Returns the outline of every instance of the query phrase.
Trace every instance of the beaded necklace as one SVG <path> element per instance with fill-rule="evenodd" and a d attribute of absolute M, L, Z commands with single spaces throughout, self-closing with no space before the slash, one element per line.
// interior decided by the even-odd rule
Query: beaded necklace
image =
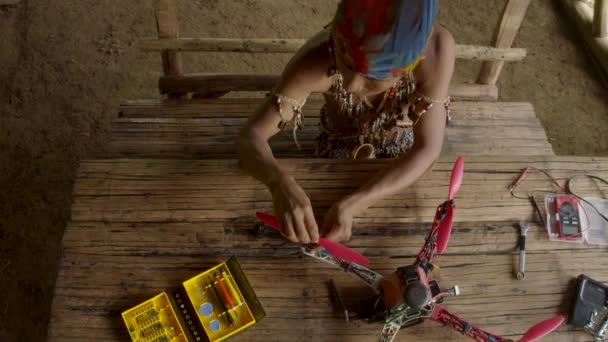
<path fill-rule="evenodd" d="M 344 80 L 342 76 L 339 72 L 336 65 L 336 56 L 333 47 L 333 41 L 331 37 L 328 43 L 328 47 L 332 61 L 330 68 L 329 73 L 333 78 L 333 86 L 332 90 L 334 99 L 341 111 L 347 115 L 356 124 L 357 130 L 354 135 L 361 135 L 366 139 L 375 134 L 379 128 L 388 129 L 396 125 L 397 120 L 404 120 L 405 116 L 401 104 L 409 98 L 415 91 L 415 82 L 412 72 L 408 72 L 396 80 L 395 83 L 384 92 L 382 100 L 376 109 L 365 97 L 362 99 L 347 91 L 344 85 Z M 364 114 L 372 112 L 371 119 L 364 121 Z M 353 133 L 348 135 L 352 137 Z"/>

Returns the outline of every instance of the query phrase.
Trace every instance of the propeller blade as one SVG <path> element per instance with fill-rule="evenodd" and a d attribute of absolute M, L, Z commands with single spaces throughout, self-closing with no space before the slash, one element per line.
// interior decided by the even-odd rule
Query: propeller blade
<path fill-rule="evenodd" d="M 272 228 L 278 232 L 281 233 L 280 226 L 279 222 L 277 218 L 271 215 L 267 214 L 263 212 L 256 212 L 256 217 L 266 225 Z"/>
<path fill-rule="evenodd" d="M 324 238 L 319 238 L 318 244 L 325 248 L 329 253 L 335 257 L 339 258 L 365 266 L 369 265 L 369 261 L 366 257 L 355 251 L 343 245 L 328 239 Z M 276 217 L 262 212 L 256 212 L 256 217 L 265 224 L 280 233 L 281 232 L 280 228 L 279 223 Z"/>
<path fill-rule="evenodd" d="M 461 185 L 463 177 L 464 171 L 464 158 L 460 155 L 456 160 L 452 170 L 450 181 L 449 192 L 449 200 L 452 200 L 458 191 Z"/>
<path fill-rule="evenodd" d="M 324 247 L 329 253 L 335 257 L 356 263 L 365 266 L 369 265 L 369 261 L 366 257 L 355 251 L 343 245 L 328 239 L 324 238 L 319 238 L 318 244 Z"/>
<path fill-rule="evenodd" d="M 518 342 L 531 342 L 536 341 L 550 333 L 559 327 L 563 322 L 565 318 L 561 315 L 556 316 L 538 323 L 529 329 L 527 331 L 523 336 Z"/>
<path fill-rule="evenodd" d="M 439 224 L 437 236 L 437 254 L 443 254 L 443 253 L 447 247 L 448 242 L 450 237 L 452 228 L 454 211 L 454 206 L 450 203 L 448 207 L 445 215 Z"/>

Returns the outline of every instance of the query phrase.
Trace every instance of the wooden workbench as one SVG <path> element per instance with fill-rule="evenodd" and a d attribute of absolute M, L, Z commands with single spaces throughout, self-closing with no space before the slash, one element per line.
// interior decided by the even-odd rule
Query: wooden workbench
<path fill-rule="evenodd" d="M 167 159 L 236 158 L 236 141 L 247 120 L 264 99 L 249 98 L 199 100 L 169 100 L 163 101 L 147 100 L 125 101 L 119 108 L 119 117 L 113 120 L 108 154 L 114 158 L 162 158 Z M 458 101 L 451 104 L 451 120 L 446 130 L 443 152 L 447 154 L 484 155 L 554 155 L 553 151 L 545 132 L 530 103 L 520 102 L 486 102 Z M 272 137 L 269 142 L 275 156 L 282 158 L 310 158 L 314 156 L 315 140 L 319 134 L 319 113 L 325 101 L 310 99 L 303 109 L 304 127 L 297 135 L 301 150 L 295 145 L 291 132 L 283 132 Z"/>
<path fill-rule="evenodd" d="M 374 341 L 381 327 L 346 323 L 332 310 L 326 281 L 331 278 L 348 293 L 364 286 L 348 275 L 323 263 L 301 256 L 297 247 L 275 235 L 257 238 L 247 232 L 255 223 L 255 210 L 272 211 L 271 197 L 264 187 L 240 171 L 235 160 L 118 160 L 87 160 L 81 164 L 76 183 L 71 222 L 65 233 L 62 259 L 55 292 L 49 337 L 54 341 L 100 341 L 129 340 L 120 315 L 124 310 L 236 254 L 267 313 L 263 321 L 235 336 L 235 341 Z M 441 268 L 434 276 L 445 289 L 456 283 L 461 286 L 462 296 L 446 298 L 445 307 L 488 331 L 517 339 L 535 321 L 570 310 L 572 280 L 582 272 L 600 281 L 608 281 L 607 247 L 549 242 L 541 225 L 532 225 L 528 240 L 527 277 L 523 282 L 513 278 L 517 260 L 517 222 L 533 220 L 533 210 L 529 202 L 512 198 L 507 189 L 522 167 L 531 165 L 548 170 L 561 181 L 576 173 L 586 172 L 608 178 L 608 158 L 546 157 L 466 157 L 463 185 L 456 199 L 457 205 L 453 235 L 445 255 L 435 260 Z M 413 187 L 394 197 L 383 201 L 356 217 L 353 238 L 349 245 L 370 257 L 372 268 L 385 275 L 402 265 L 410 263 L 424 241 L 436 206 L 445 199 L 453 157 L 443 157 L 432 171 Z M 364 182 L 388 161 L 341 161 L 298 159 L 281 161 L 309 194 L 319 219 L 334 201 Z M 463 336 L 437 325 L 427 322 L 401 332 L 396 341 L 467 341 Z M 591 341 L 589 335 L 573 331 L 564 325 L 546 341 Z M 608 196 L 608 189 L 588 180 L 579 180 L 574 187 L 583 195 Z M 521 188 L 550 188 L 550 182 L 540 174 L 531 174 Z"/>

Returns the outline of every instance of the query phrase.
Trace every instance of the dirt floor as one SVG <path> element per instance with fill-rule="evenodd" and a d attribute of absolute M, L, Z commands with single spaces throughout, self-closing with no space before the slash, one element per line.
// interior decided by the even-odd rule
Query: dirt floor
<path fill-rule="evenodd" d="M 61 237 L 69 215 L 72 183 L 79 159 L 103 157 L 109 137 L 109 124 L 121 99 L 152 98 L 157 96 L 155 85 L 161 69 L 159 55 L 139 52 L 136 48 L 136 39 L 155 35 L 154 1 L 138 0 L 22 0 L 18 6 L 0 7 L 0 341 L 43 341 L 46 333 L 55 277 L 61 251 Z M 608 155 L 608 91 L 603 85 L 572 24 L 553 0 L 535 0 L 532 5 L 514 46 L 527 48 L 529 56 L 524 62 L 506 65 L 499 83 L 501 100 L 532 102 L 557 154 Z M 301 38 L 312 35 L 331 19 L 337 1 L 305 0 L 280 1 L 276 0 L 180 0 L 180 11 L 182 36 L 241 37 L 278 37 Z M 453 33 L 460 44 L 489 44 L 504 1 L 451 0 L 442 2 L 439 21 Z M 184 61 L 187 71 L 230 71 L 279 72 L 289 56 L 211 54 L 199 55 L 187 54 Z M 480 64 L 458 61 L 456 80 L 474 82 Z"/>

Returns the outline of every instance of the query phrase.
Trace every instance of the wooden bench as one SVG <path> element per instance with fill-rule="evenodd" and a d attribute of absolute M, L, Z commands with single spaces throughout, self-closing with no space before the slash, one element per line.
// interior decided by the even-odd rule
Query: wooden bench
<path fill-rule="evenodd" d="M 276 84 L 277 75 L 265 75 L 230 73 L 208 73 L 184 74 L 181 56 L 181 52 L 213 52 L 236 53 L 294 53 L 305 43 L 306 39 L 264 38 L 234 38 L 184 37 L 180 36 L 180 27 L 177 8 L 177 0 L 157 0 L 156 12 L 157 38 L 140 39 L 139 46 L 142 51 L 156 52 L 161 54 L 164 75 L 159 80 L 159 92 L 171 98 L 179 98 L 186 97 L 193 93 L 199 97 L 218 97 L 230 91 L 255 90 L 267 90 Z M 458 84 L 456 88 L 465 90 L 467 96 L 478 100 L 489 99 L 498 100 L 498 91 L 496 84 L 505 62 L 522 60 L 526 54 L 526 49 L 511 48 L 531 0 L 507 0 L 495 32 L 493 46 L 478 46 L 458 44 L 456 50 L 456 57 L 460 59 L 482 61 L 483 63 L 475 84 Z"/>
<path fill-rule="evenodd" d="M 129 339 L 120 312 L 168 288 L 233 255 L 238 257 L 268 315 L 262 322 L 239 334 L 232 341 L 375 341 L 379 327 L 346 323 L 332 311 L 326 281 L 332 277 L 341 288 L 353 289 L 363 287 L 354 278 L 325 264 L 300 255 L 297 247 L 276 236 L 255 238 L 247 230 L 253 226 L 255 210 L 272 210 L 271 198 L 264 186 L 239 171 L 237 160 L 164 160 L 124 159 L 83 161 L 76 180 L 71 222 L 63 238 L 63 255 L 56 285 L 49 336 L 51 341 L 112 341 Z M 586 172 L 608 179 L 608 158 L 537 156 L 531 157 L 480 156 L 466 158 L 464 182 L 456 200 L 457 207 L 453 235 L 445 255 L 435 261 L 442 268 L 434 275 L 443 286 L 460 284 L 463 295 L 446 299 L 445 306 L 473 324 L 516 340 L 531 323 L 558 313 L 567 313 L 572 299 L 571 281 L 582 272 L 602 281 L 608 281 L 607 247 L 549 242 L 542 227 L 533 223 L 528 240 L 527 277 L 524 282 L 514 279 L 518 233 L 516 222 L 533 220 L 533 210 L 528 201 L 511 198 L 507 188 L 526 164 L 545 169 L 561 181 L 573 174 Z M 354 236 L 349 245 L 370 257 L 373 269 L 387 275 L 397 267 L 412 262 L 428 231 L 437 204 L 445 199 L 453 157 L 443 157 L 434 169 L 415 185 L 398 195 L 380 202 L 355 218 Z M 296 159 L 280 161 L 308 192 L 319 219 L 335 200 L 362 184 L 386 164 L 387 160 L 347 161 Z M 413 341 L 468 341 L 462 336 L 430 322 L 401 332 L 401 339 Z M 590 180 L 580 179 L 575 188 L 583 196 L 608 196 L 608 189 Z M 590 336 L 563 326 L 546 341 L 590 341 Z M 533 173 L 528 176 L 521 189 L 550 188 L 551 184 L 543 175 Z"/>
<path fill-rule="evenodd" d="M 237 38 L 180 37 L 177 10 L 177 0 L 157 0 L 156 19 L 159 36 L 140 40 L 139 47 L 144 51 L 160 53 L 163 61 L 163 75 L 159 79 L 159 91 L 163 97 L 182 100 L 156 101 L 130 101 L 121 105 L 119 117 L 112 124 L 110 157 L 150 158 L 233 158 L 235 154 L 235 139 L 240 129 L 259 103 L 260 99 L 216 99 L 232 91 L 268 91 L 276 85 L 279 78 L 278 74 L 206 73 L 184 74 L 181 57 L 181 52 L 268 53 L 293 54 L 305 43 L 306 39 L 263 38 L 259 39 Z M 526 55 L 525 49 L 511 47 L 526 13 L 530 0 L 509 0 L 505 4 L 497 26 L 492 46 L 477 46 L 458 44 L 456 55 L 458 59 L 481 61 L 482 67 L 474 84 L 453 83 L 449 91 L 453 100 L 475 102 L 455 102 L 453 106 L 454 119 L 447 132 L 444 153 L 474 155 L 552 155 L 553 151 L 531 105 L 527 103 L 482 103 L 499 99 L 496 83 L 505 62 L 521 61 Z M 310 101 L 305 109 L 305 130 L 298 135 L 303 149 L 298 151 L 289 134 L 275 137 L 270 142 L 276 157 L 312 157 L 314 148 L 314 140 L 318 133 L 318 117 L 320 102 Z M 209 100 L 187 100 L 190 98 L 204 98 Z"/>
<path fill-rule="evenodd" d="M 110 153 L 111 157 L 180 158 L 235 158 L 235 141 L 241 128 L 262 99 L 211 99 L 205 100 L 129 101 L 121 104 L 119 117 L 112 122 Z M 452 103 L 452 121 L 448 127 L 443 152 L 453 154 L 480 155 L 552 155 L 553 151 L 530 103 L 475 102 L 466 101 Z M 297 134 L 302 150 L 297 149 L 290 133 L 279 134 L 270 141 L 276 157 L 313 157 L 314 140 L 318 134 L 319 111 L 323 101 L 310 101 L 304 108 L 305 128 Z"/>

